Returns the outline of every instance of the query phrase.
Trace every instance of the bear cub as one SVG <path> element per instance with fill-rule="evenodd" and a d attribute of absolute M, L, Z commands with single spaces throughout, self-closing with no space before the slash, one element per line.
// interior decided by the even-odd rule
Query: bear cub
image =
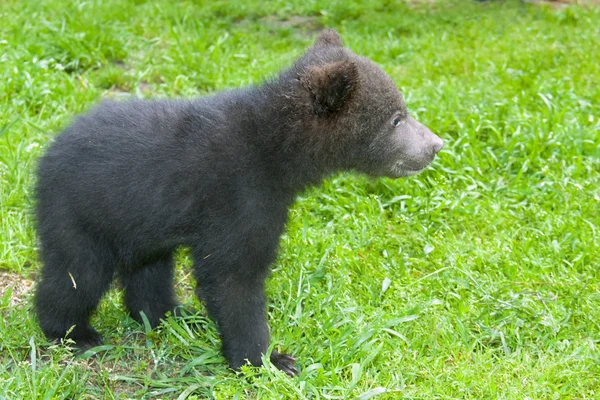
<path fill-rule="evenodd" d="M 373 176 L 402 177 L 418 173 L 428 165 L 443 146 L 443 141 L 409 115 L 400 92 L 390 77 L 373 62 L 346 49 L 336 31 L 326 29 L 312 46 L 288 69 L 259 85 L 190 100 L 135 100 L 120 102 L 106 101 L 78 119 L 58 136 L 39 162 L 36 213 L 42 268 L 35 296 L 35 311 L 44 334 L 51 339 L 71 338 L 80 350 L 101 344 L 101 337 L 88 320 L 115 276 L 124 288 L 124 301 L 133 318 L 141 322 L 142 311 L 153 327 L 178 306 L 173 289 L 174 252 L 180 245 L 191 248 L 198 295 L 219 327 L 223 354 L 234 370 L 247 362 L 258 367 L 269 346 L 264 284 L 286 223 L 288 210 L 299 192 L 339 171 L 355 171 Z M 298 373 L 293 357 L 273 351 L 270 356 L 272 364 L 291 375 Z"/>

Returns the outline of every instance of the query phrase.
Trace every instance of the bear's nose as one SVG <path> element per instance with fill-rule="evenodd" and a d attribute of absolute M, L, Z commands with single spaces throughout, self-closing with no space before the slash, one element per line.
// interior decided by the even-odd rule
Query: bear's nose
<path fill-rule="evenodd" d="M 437 154 L 443 147 L 444 143 L 442 139 L 437 136 L 433 135 L 435 136 L 433 140 L 433 151 Z"/>

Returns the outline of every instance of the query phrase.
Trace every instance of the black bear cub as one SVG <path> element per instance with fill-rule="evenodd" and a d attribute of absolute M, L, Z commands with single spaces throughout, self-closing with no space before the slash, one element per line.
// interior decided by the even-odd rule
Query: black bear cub
<path fill-rule="evenodd" d="M 81 117 L 57 137 L 39 163 L 36 214 L 43 267 L 35 296 L 36 312 L 43 332 L 51 339 L 72 338 L 81 351 L 101 343 L 101 337 L 88 322 L 91 314 L 116 275 L 124 290 L 126 307 L 139 322 L 143 311 L 153 327 L 179 304 L 173 293 L 173 253 L 180 245 L 192 248 L 197 294 L 220 329 L 223 353 L 233 369 L 248 361 L 258 367 L 269 345 L 264 282 L 276 254 L 289 209 L 298 193 L 337 171 L 350 170 L 374 176 L 402 177 L 416 174 L 428 165 L 443 146 L 442 140 L 410 116 L 399 91 L 391 78 L 372 62 L 345 49 L 337 32 L 327 29 L 292 67 L 258 86 L 218 93 L 212 96 L 189 100 L 105 102 Z M 293 357 L 273 351 L 270 357 L 273 364 L 290 375 L 297 373 Z"/>

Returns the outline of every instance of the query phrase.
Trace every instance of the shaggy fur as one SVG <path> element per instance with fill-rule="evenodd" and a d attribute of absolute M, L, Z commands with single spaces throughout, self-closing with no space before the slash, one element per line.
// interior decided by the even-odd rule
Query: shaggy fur
<path fill-rule="evenodd" d="M 261 366 L 261 357 L 270 345 L 263 283 L 275 258 L 279 240 L 286 224 L 287 212 L 298 192 L 340 170 L 353 170 L 376 176 L 407 176 L 422 170 L 442 147 L 442 141 L 409 116 L 401 96 L 393 81 L 376 65 L 344 48 L 336 32 L 327 30 L 294 66 L 260 86 L 231 91 L 188 101 L 152 101 L 106 102 L 79 118 L 56 139 L 39 163 L 37 194 L 37 222 L 43 265 L 35 299 L 36 312 L 45 335 L 54 340 L 70 336 L 81 350 L 101 343 L 101 337 L 90 325 L 88 319 L 115 276 L 123 283 L 126 307 L 138 321 L 142 311 L 153 327 L 178 304 L 173 292 L 173 253 L 180 245 L 192 248 L 199 296 L 220 328 L 224 355 L 233 369 L 247 362 Z M 297 372 L 292 357 L 273 352 L 270 360 L 289 375 Z"/>

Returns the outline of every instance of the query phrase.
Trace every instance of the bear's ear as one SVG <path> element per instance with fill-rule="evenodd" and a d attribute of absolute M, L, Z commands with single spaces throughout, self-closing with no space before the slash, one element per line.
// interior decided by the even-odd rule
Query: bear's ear
<path fill-rule="evenodd" d="M 356 88 L 358 81 L 358 72 L 356 64 L 347 60 L 328 63 L 322 66 L 311 67 L 300 79 L 303 87 L 309 92 L 313 104 L 314 110 L 317 115 L 327 115 L 338 111 L 343 108 L 352 93 Z"/>
<path fill-rule="evenodd" d="M 335 46 L 344 47 L 340 36 L 334 29 L 328 29 L 321 32 L 315 43 L 315 46 Z"/>

